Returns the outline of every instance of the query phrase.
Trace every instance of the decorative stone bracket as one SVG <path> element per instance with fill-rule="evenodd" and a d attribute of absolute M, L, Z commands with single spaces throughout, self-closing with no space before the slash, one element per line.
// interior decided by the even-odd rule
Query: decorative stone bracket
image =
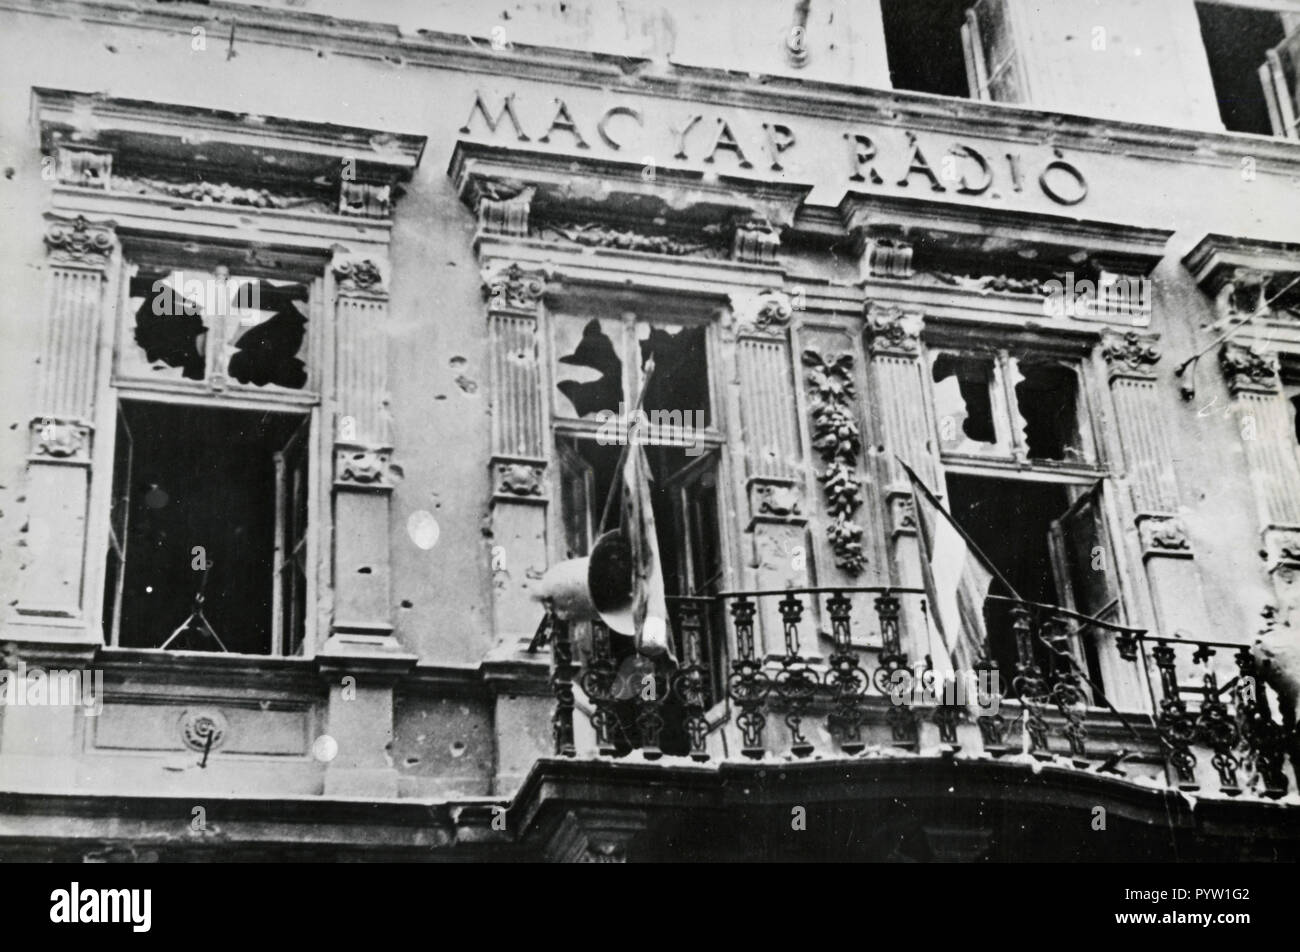
<path fill-rule="evenodd" d="M 40 417 L 30 421 L 31 445 L 29 460 L 44 462 L 89 466 L 93 426 L 79 421 L 54 419 L 47 417 Z"/>
<path fill-rule="evenodd" d="M 1177 516 L 1145 513 L 1139 516 L 1137 522 L 1144 560 L 1157 556 L 1191 559 L 1194 554 L 1185 526 Z"/>
<path fill-rule="evenodd" d="M 390 492 L 402 478 L 402 469 L 391 461 L 391 449 L 380 449 L 360 447 L 350 447 L 340 444 L 335 444 L 335 467 L 334 484 L 336 488 L 342 488 L 386 492 Z"/>
<path fill-rule="evenodd" d="M 506 457 L 494 457 L 492 461 L 493 485 L 493 503 L 503 501 L 528 504 L 545 505 L 547 501 L 545 474 L 547 463 L 542 459 L 525 459 Z"/>

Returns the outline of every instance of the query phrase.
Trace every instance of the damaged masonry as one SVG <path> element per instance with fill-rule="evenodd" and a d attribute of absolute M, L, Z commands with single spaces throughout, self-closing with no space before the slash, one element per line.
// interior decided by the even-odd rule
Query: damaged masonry
<path fill-rule="evenodd" d="M 12 0 L 0 15 L 0 52 L 27 107 L 0 115 L 14 280 L 1 322 L 0 426 L 0 860 L 915 861 L 1298 860 L 1300 733 L 1300 249 L 1294 231 L 1300 7 L 1135 0 L 1120 12 L 1024 0 L 833 3 L 511 2 L 508 16 L 442 3 L 400 22 L 354 0 L 169 4 Z M 210 800 L 220 822 L 190 812 Z"/>

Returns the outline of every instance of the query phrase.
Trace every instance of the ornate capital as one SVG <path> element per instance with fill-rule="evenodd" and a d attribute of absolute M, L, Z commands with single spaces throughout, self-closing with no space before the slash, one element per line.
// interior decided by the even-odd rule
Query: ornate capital
<path fill-rule="evenodd" d="M 478 217 L 479 228 L 481 232 L 517 237 L 525 237 L 529 234 L 531 203 L 536 190 L 534 186 L 526 186 L 519 182 L 492 178 L 482 178 L 475 181 L 473 185 L 472 198 Z"/>
<path fill-rule="evenodd" d="M 335 486 L 364 489 L 391 490 L 402 477 L 401 469 L 391 461 L 391 450 L 348 447 L 335 447 Z"/>
<path fill-rule="evenodd" d="M 780 335 L 789 324 L 793 313 L 791 298 L 781 290 L 765 289 L 757 293 L 739 292 L 730 295 L 731 308 L 735 319 L 735 329 L 738 334 L 756 334 L 768 336 Z"/>
<path fill-rule="evenodd" d="M 1133 331 L 1122 333 L 1107 333 L 1102 337 L 1101 354 L 1106 361 L 1112 376 L 1119 374 L 1136 375 L 1147 377 L 1154 377 L 1152 367 L 1162 356 L 1160 351 L 1155 345 L 1158 338 L 1151 335 L 1143 335 Z"/>
<path fill-rule="evenodd" d="M 732 255 L 734 260 L 751 263 L 764 264 L 775 264 L 781 240 L 781 228 L 762 216 L 753 216 L 736 220 L 734 229 Z"/>
<path fill-rule="evenodd" d="M 79 463 L 89 464 L 92 427 L 76 421 L 62 420 L 42 417 L 33 420 L 30 425 L 31 441 L 30 458 L 52 462 Z"/>
<path fill-rule="evenodd" d="M 872 301 L 867 301 L 864 309 L 866 341 L 871 355 L 892 354 L 912 356 L 919 353 L 920 336 L 923 324 L 923 316 L 918 312 L 906 312 L 896 305 L 881 305 Z"/>
<path fill-rule="evenodd" d="M 383 272 L 379 263 L 370 258 L 350 257 L 335 258 L 332 268 L 337 290 L 344 292 L 361 292 L 378 295 L 385 294 L 387 290 Z"/>
<path fill-rule="evenodd" d="M 1229 342 L 1223 345 L 1220 351 L 1220 365 L 1228 384 L 1230 392 L 1234 394 L 1245 391 L 1262 392 L 1275 392 L 1279 384 L 1277 354 L 1259 350 L 1253 347 Z"/>
<path fill-rule="evenodd" d="M 1191 544 L 1185 526 L 1179 518 L 1167 515 L 1145 515 L 1139 517 L 1138 525 L 1144 559 L 1156 555 L 1171 557 L 1191 558 L 1193 554 Z"/>
<path fill-rule="evenodd" d="M 51 259 L 57 263 L 77 264 L 101 267 L 106 266 L 115 244 L 115 222 L 91 223 L 83 215 L 73 219 L 64 219 L 47 215 L 48 224 L 45 236 L 45 242 Z"/>
<path fill-rule="evenodd" d="M 542 299 L 546 289 L 545 273 L 541 270 L 527 271 L 516 262 L 502 268 L 485 269 L 483 276 L 485 290 L 492 308 L 533 312 Z"/>
<path fill-rule="evenodd" d="M 530 460 L 499 458 L 494 458 L 492 462 L 493 480 L 493 500 L 507 500 L 519 502 L 544 504 L 546 500 L 544 478 L 546 463 L 542 460 Z"/>

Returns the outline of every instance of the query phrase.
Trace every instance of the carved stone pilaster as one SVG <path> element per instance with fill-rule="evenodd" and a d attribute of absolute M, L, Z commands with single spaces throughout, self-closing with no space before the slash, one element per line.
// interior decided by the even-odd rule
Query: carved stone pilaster
<path fill-rule="evenodd" d="M 760 215 L 738 220 L 735 224 L 733 239 L 732 258 L 737 261 L 759 264 L 776 264 L 781 240 L 781 228 Z"/>
<path fill-rule="evenodd" d="M 862 277 L 906 279 L 913 275 L 913 246 L 908 242 L 886 239 L 870 239 L 865 242 L 861 263 Z"/>
<path fill-rule="evenodd" d="M 919 354 L 923 317 L 919 312 L 908 312 L 895 305 L 882 305 L 869 300 L 864 306 L 865 338 L 869 352 L 872 356 L 893 355 L 912 358 Z"/>
<path fill-rule="evenodd" d="M 1228 341 L 1220 350 L 1220 365 L 1232 395 L 1236 396 L 1246 393 L 1273 394 L 1279 392 L 1280 381 L 1278 371 L 1278 362 L 1276 354 Z"/>
<path fill-rule="evenodd" d="M 113 153 L 107 150 L 83 147 L 59 146 L 57 150 L 57 172 L 59 183 L 108 190 L 112 177 Z"/>
<path fill-rule="evenodd" d="M 471 197 L 477 215 L 480 233 L 526 238 L 529 234 L 531 205 L 536 189 L 532 186 L 525 186 L 520 183 L 494 179 L 480 179 L 475 181 Z"/>
<path fill-rule="evenodd" d="M 26 571 L 22 573 L 15 612 L 25 641 L 91 642 L 100 639 L 98 625 L 88 625 L 84 560 L 91 470 L 91 447 L 97 382 L 100 376 L 98 342 L 103 324 L 108 318 L 106 276 L 117 246 L 114 223 L 45 215 L 49 311 L 37 317 L 45 328 L 35 403 L 36 417 L 30 422 L 26 482 Z"/>
<path fill-rule="evenodd" d="M 736 336 L 754 335 L 763 336 L 783 336 L 790 323 L 793 313 L 793 307 L 789 295 L 777 289 L 765 289 L 758 292 L 735 292 L 730 295 L 733 329 Z"/>
<path fill-rule="evenodd" d="M 338 214 L 372 218 L 386 218 L 392 213 L 392 188 L 390 184 L 344 180 L 340 180 Z"/>
<path fill-rule="evenodd" d="M 1101 353 L 1107 364 L 1110 379 L 1114 381 L 1118 377 L 1145 380 L 1155 380 L 1154 366 L 1162 355 L 1156 344 L 1158 337 L 1130 331 L 1125 333 L 1107 333 L 1102 338 Z"/>
<path fill-rule="evenodd" d="M 485 291 L 491 309 L 495 311 L 518 311 L 534 315 L 546 292 L 546 276 L 543 270 L 526 270 L 516 263 L 497 265 L 484 269 L 483 276 Z"/>
<path fill-rule="evenodd" d="M 63 420 L 41 417 L 30 421 L 31 446 L 29 460 L 34 461 L 89 466 L 92 433 L 93 429 L 90 425 L 76 420 Z"/>

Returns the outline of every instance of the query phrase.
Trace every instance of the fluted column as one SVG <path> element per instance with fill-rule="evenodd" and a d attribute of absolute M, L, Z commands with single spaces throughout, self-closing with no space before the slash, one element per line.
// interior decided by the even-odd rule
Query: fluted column
<path fill-rule="evenodd" d="M 1220 365 L 1228 385 L 1253 486 L 1268 569 L 1283 617 L 1294 625 L 1300 622 L 1300 514 L 1300 468 L 1290 407 L 1281 388 L 1276 354 L 1229 341 L 1220 350 Z"/>
<path fill-rule="evenodd" d="M 100 370 L 98 358 L 101 334 L 109 309 L 106 291 L 108 273 L 117 245 L 113 222 L 92 223 L 81 217 L 70 219 L 48 215 L 46 232 L 48 300 L 35 416 L 29 421 L 30 445 L 27 467 L 28 532 L 25 564 L 17 607 L 17 626 L 30 626 L 22 636 L 51 641 L 96 641 L 102 636 L 95 623 L 99 612 L 87 610 L 84 572 L 89 491 L 94 433 L 95 396 Z"/>
<path fill-rule="evenodd" d="M 540 608 L 531 596 L 529 575 L 539 575 L 547 565 L 546 527 L 547 503 L 546 474 L 548 457 L 537 324 L 547 283 L 542 272 L 523 269 L 516 263 L 489 262 L 482 271 L 487 300 L 492 422 L 490 471 L 491 491 L 491 530 L 494 544 L 503 546 L 508 554 L 507 569 L 498 574 L 493 596 L 496 637 L 508 644 L 531 637 L 537 627 Z"/>
<path fill-rule="evenodd" d="M 729 332 L 735 336 L 736 377 L 738 381 L 748 514 L 747 533 L 752 547 L 753 587 L 760 591 L 810 585 L 810 564 L 807 531 L 807 502 L 798 427 L 789 327 L 793 311 L 789 296 L 780 290 L 732 293 Z M 776 655 L 784 650 L 783 630 L 775 598 L 759 600 L 760 613 L 757 621 L 763 653 Z"/>
<path fill-rule="evenodd" d="M 331 263 L 334 293 L 335 366 L 333 432 L 333 555 L 334 611 L 330 637 L 317 655 L 318 666 L 330 689 L 327 732 L 338 744 L 338 755 L 329 762 L 325 778 L 325 794 L 349 796 L 396 796 L 397 776 L 386 750 L 393 737 L 393 684 L 415 664 L 417 657 L 404 651 L 395 638 L 392 617 L 389 536 L 390 497 L 402 471 L 394 464 L 388 404 L 387 261 L 339 252 Z"/>
<path fill-rule="evenodd" d="M 1101 353 L 1107 365 L 1109 382 L 1124 459 L 1124 468 L 1144 564 L 1159 629 L 1167 635 L 1180 631 L 1203 638 L 1213 635 L 1205 629 L 1206 610 L 1191 541 L 1178 513 L 1179 499 L 1173 464 L 1175 454 L 1169 428 L 1161 423 L 1167 391 L 1158 388 L 1155 367 L 1161 356 L 1155 335 L 1109 332 L 1102 340 Z"/>
<path fill-rule="evenodd" d="M 946 487 L 940 482 L 937 462 L 931 449 L 934 431 L 927 411 L 929 388 L 921 358 L 920 337 L 924 321 L 922 313 L 868 301 L 865 306 L 865 338 L 870 364 L 871 407 L 881 448 L 876 461 L 878 478 L 884 488 L 893 582 L 901 586 L 920 587 L 924 585 L 911 482 L 896 457 L 906 460 L 933 491 L 946 496 Z M 925 623 L 916 599 L 903 599 L 903 620 L 914 658 L 925 654 Z"/>

